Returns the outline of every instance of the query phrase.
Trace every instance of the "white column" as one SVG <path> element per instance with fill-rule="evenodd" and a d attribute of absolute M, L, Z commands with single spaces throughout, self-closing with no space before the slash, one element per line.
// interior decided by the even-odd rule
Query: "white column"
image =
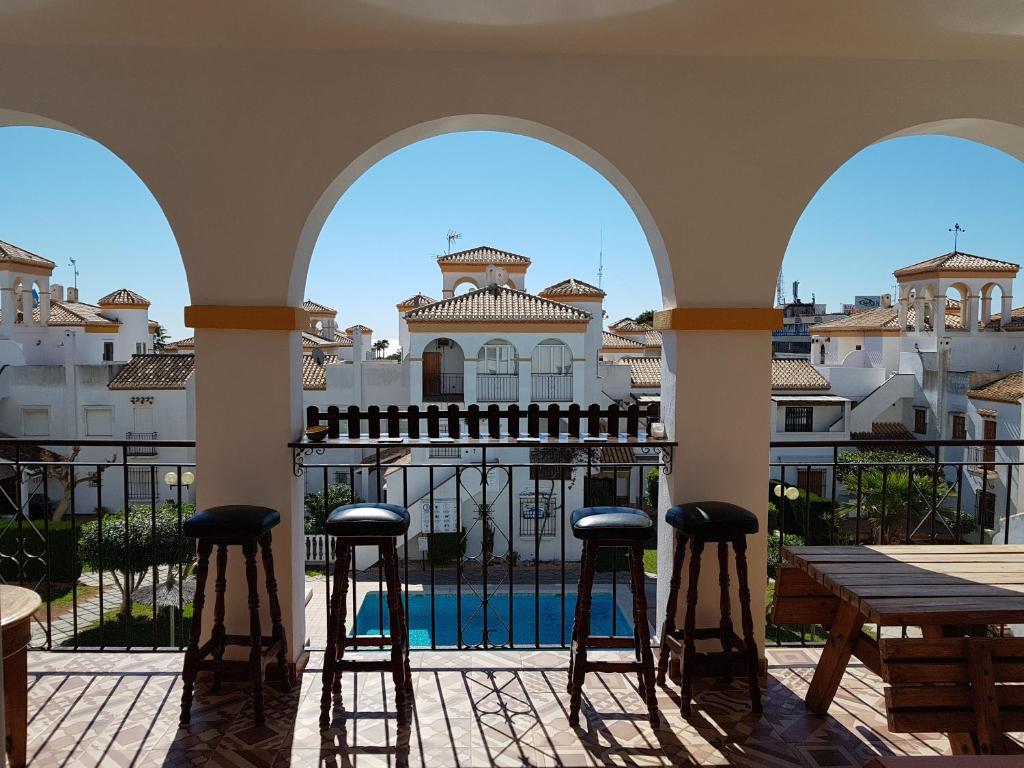
<path fill-rule="evenodd" d="M 1004 293 L 1001 297 L 1001 308 L 1000 312 L 1001 316 L 1001 324 L 1005 325 L 1012 321 L 1012 307 L 1013 297 Z"/>
<path fill-rule="evenodd" d="M 976 333 L 978 330 L 978 322 L 979 298 L 977 295 L 969 295 L 967 301 L 967 328 L 970 333 Z"/>
<path fill-rule="evenodd" d="M 418 357 L 414 358 L 410 356 L 407 360 L 408 372 L 409 400 L 411 404 L 423 406 L 423 385 L 422 358 Z"/>
<path fill-rule="evenodd" d="M 904 297 L 899 299 L 898 304 L 898 324 L 901 331 L 905 331 L 907 327 L 908 315 L 908 299 Z"/>
<path fill-rule="evenodd" d="M 40 323 L 45 326 L 49 324 L 50 310 L 50 295 L 49 278 L 43 277 L 38 280 L 40 287 Z"/>
<path fill-rule="evenodd" d="M 980 311 L 981 321 L 983 328 L 991 319 L 992 296 L 990 292 L 988 295 L 981 296 L 980 301 Z"/>
<path fill-rule="evenodd" d="M 281 523 L 272 530 L 274 563 L 290 660 L 296 661 L 303 652 L 305 628 L 302 479 L 293 475 L 293 455 L 288 443 L 299 437 L 303 425 L 302 410 L 301 340 L 299 331 L 264 331 L 197 328 L 196 333 L 196 491 L 198 508 L 231 504 L 263 505 L 280 511 Z M 229 562 L 227 613 L 227 633 L 249 635 L 245 574 L 239 548 L 233 546 Z M 271 633 L 261 564 L 260 568 L 261 620 L 263 634 Z M 203 626 L 206 637 L 212 627 L 212 581 L 209 582 Z M 231 658 L 246 658 L 248 650 L 229 648 Z"/>
<path fill-rule="evenodd" d="M 914 322 L 915 331 L 919 333 L 923 331 L 925 327 L 924 316 L 924 299 L 919 297 L 914 299 L 915 319 L 915 324 Z"/>
<path fill-rule="evenodd" d="M 519 358 L 518 367 L 518 403 L 521 408 L 527 408 L 532 401 L 532 357 Z"/>
<path fill-rule="evenodd" d="M 463 375 L 464 377 L 463 390 L 464 403 L 468 405 L 477 402 L 478 398 L 477 383 L 477 358 L 464 358 Z"/>
<path fill-rule="evenodd" d="M 941 296 L 934 300 L 932 312 L 932 325 L 935 333 L 940 336 L 945 333 L 945 319 L 946 305 L 945 298 Z"/>
<path fill-rule="evenodd" d="M 662 412 L 670 437 L 680 443 L 674 450 L 671 475 L 661 474 L 658 515 L 662 517 L 670 503 L 709 500 L 728 501 L 755 512 L 760 522 L 759 533 L 747 538 L 747 557 L 755 638 L 763 649 L 765 604 L 766 541 L 767 515 L 766 492 L 769 476 L 770 412 L 767 395 L 770 385 L 770 356 L 764 353 L 770 343 L 770 331 L 663 331 Z M 719 619 L 719 600 L 717 586 L 717 557 L 706 549 L 702 564 L 698 625 L 717 626 Z M 658 527 L 658 618 L 659 626 L 666 608 L 672 558 L 672 527 L 663 524 Z M 739 606 L 733 577 L 733 606 Z M 716 376 L 707 376 L 708 370 L 715 370 Z M 738 626 L 739 609 L 734 614 Z"/>
<path fill-rule="evenodd" d="M 13 285 L 13 277 L 8 274 L 4 274 L 0 279 L 0 312 L 3 315 L 0 318 L 0 326 L 7 328 L 13 327 L 15 323 L 16 311 L 16 296 Z"/>
<path fill-rule="evenodd" d="M 33 315 L 33 301 L 31 283 L 26 282 L 22 282 L 21 300 L 22 298 L 23 324 L 27 326 L 34 324 Z"/>

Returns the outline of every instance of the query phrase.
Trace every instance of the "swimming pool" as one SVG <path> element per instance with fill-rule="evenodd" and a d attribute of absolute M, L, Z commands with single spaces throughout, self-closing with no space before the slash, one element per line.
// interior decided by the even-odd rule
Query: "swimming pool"
<path fill-rule="evenodd" d="M 547 646 L 567 645 L 570 641 L 576 601 L 576 594 L 566 594 L 564 598 L 564 635 L 563 630 L 562 597 L 561 593 L 514 593 L 512 600 L 512 629 L 514 646 L 534 646 L 537 640 L 536 617 L 539 610 L 539 644 Z M 432 621 L 430 594 L 409 593 L 409 626 L 411 647 L 458 646 L 459 598 L 455 593 L 439 592 L 434 594 L 434 612 Z M 595 592 L 592 598 L 591 635 L 611 635 L 614 609 L 616 635 L 632 635 L 632 625 L 607 592 Z M 348 630 L 363 635 L 381 634 L 380 619 L 383 612 L 384 631 L 389 629 L 386 598 L 381 612 L 381 592 L 373 591 L 367 593 L 357 613 L 355 627 L 349 618 Z M 507 645 L 509 637 L 509 597 L 507 592 L 494 594 L 487 603 L 488 645 Z M 482 644 L 484 614 L 479 596 L 463 592 L 461 603 L 462 642 L 465 646 Z"/>

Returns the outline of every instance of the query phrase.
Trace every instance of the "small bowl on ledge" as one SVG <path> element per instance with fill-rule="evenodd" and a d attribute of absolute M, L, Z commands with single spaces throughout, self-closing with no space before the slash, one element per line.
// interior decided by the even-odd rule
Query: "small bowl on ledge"
<path fill-rule="evenodd" d="M 305 428 L 305 435 L 308 441 L 317 443 L 322 442 L 326 439 L 328 432 L 328 427 L 321 425 Z"/>

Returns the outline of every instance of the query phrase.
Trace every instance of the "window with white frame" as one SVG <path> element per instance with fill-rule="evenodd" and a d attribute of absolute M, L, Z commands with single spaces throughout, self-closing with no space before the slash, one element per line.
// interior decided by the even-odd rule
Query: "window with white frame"
<path fill-rule="evenodd" d="M 86 437 L 111 437 L 113 434 L 113 408 L 109 406 L 85 406 L 85 423 Z"/>
<path fill-rule="evenodd" d="M 49 436 L 50 432 L 49 427 L 49 408 L 44 406 L 37 407 L 26 407 L 22 408 L 22 435 L 28 437 Z"/>
<path fill-rule="evenodd" d="M 481 349 L 478 370 L 481 374 L 490 375 L 511 375 L 516 373 L 516 354 L 515 349 L 511 344 L 503 343 L 487 343 Z"/>
<path fill-rule="evenodd" d="M 571 373 L 572 363 L 572 353 L 567 345 L 559 343 L 544 343 L 538 344 L 533 355 L 533 374 L 554 374 L 563 375 Z"/>
<path fill-rule="evenodd" d="M 147 350 L 145 342 L 136 342 L 136 355 L 145 355 Z"/>

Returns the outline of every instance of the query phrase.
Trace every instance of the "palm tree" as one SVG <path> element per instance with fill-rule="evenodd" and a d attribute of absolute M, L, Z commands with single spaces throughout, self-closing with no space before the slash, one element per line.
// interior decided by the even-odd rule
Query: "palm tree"
<path fill-rule="evenodd" d="M 372 344 L 372 347 L 375 352 L 375 356 L 379 359 L 384 357 L 385 352 L 390 343 L 388 339 L 380 339 Z"/>
<path fill-rule="evenodd" d="M 161 323 L 157 322 L 153 334 L 153 348 L 155 352 L 160 352 L 168 344 L 168 335 L 166 330 Z"/>
<path fill-rule="evenodd" d="M 949 492 L 949 485 L 941 478 L 935 479 L 930 471 L 915 471 L 912 481 L 907 466 L 898 466 L 885 468 L 875 466 L 862 469 L 859 480 L 856 472 L 851 472 L 842 480 L 852 499 L 841 508 L 843 513 L 855 516 L 859 498 L 861 519 L 867 521 L 872 529 L 874 544 L 904 543 L 921 523 L 931 514 L 933 498 L 937 507 Z M 945 510 L 938 508 L 936 522 L 951 534 L 954 523 Z M 962 522 L 960 534 L 965 532 Z"/>

